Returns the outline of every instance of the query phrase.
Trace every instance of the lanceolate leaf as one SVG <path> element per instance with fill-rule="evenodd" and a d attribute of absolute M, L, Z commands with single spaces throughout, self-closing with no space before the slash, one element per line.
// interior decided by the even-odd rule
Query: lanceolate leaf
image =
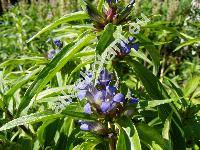
<path fill-rule="evenodd" d="M 168 99 L 169 97 L 166 91 L 162 85 L 159 81 L 156 76 L 155 76 L 147 69 L 141 64 L 138 62 L 130 58 L 131 59 L 127 59 L 127 63 L 131 66 L 135 68 L 134 69 L 136 73 L 142 82 L 145 88 L 151 97 L 156 100 L 156 99 L 160 100 L 164 99 Z"/>
<path fill-rule="evenodd" d="M 89 115 L 85 113 L 81 112 L 71 111 L 67 110 L 67 107 L 63 112 L 62 110 L 62 114 L 69 116 L 73 118 L 86 120 L 90 121 L 95 120 L 97 120 L 97 117 L 94 115 Z"/>
<path fill-rule="evenodd" d="M 154 145 L 158 145 L 164 150 L 167 150 L 167 147 L 164 141 L 164 140 L 160 134 L 153 128 L 145 124 L 141 124 L 136 127 L 138 131 L 139 136 L 142 142 L 147 146 L 154 147 Z M 153 145 L 153 143 L 154 143 L 156 144 Z"/>
<path fill-rule="evenodd" d="M 6 130 L 14 127 L 30 123 L 34 123 L 50 119 L 51 120 L 53 119 L 62 117 L 63 115 L 52 113 L 54 112 L 47 111 L 49 112 L 44 112 L 36 113 L 25 116 L 20 117 L 9 122 L 4 125 L 0 128 L 0 131 Z"/>
<path fill-rule="evenodd" d="M 95 147 L 97 145 L 101 142 L 97 141 L 88 141 L 86 142 L 85 142 L 80 145 L 75 146 L 73 149 L 74 150 L 93 150 Z"/>
<path fill-rule="evenodd" d="M 98 6 L 97 9 L 99 12 L 102 12 L 103 4 L 104 0 L 99 0 Z"/>
<path fill-rule="evenodd" d="M 112 24 L 108 24 L 105 28 L 103 33 L 102 36 L 101 36 L 96 48 L 97 54 L 101 55 L 106 48 L 111 42 L 112 38 L 113 40 L 114 26 Z"/>
<path fill-rule="evenodd" d="M 143 36 L 140 35 L 136 36 L 140 39 L 138 40 L 141 41 L 151 57 L 153 61 L 156 68 L 156 70 L 158 70 L 160 63 L 160 53 L 159 51 L 149 39 Z"/>
<path fill-rule="evenodd" d="M 35 35 L 30 39 L 27 41 L 27 43 L 31 41 L 43 33 L 54 28 L 55 27 L 63 23 L 69 22 L 72 21 L 84 19 L 88 19 L 88 16 L 85 12 L 81 11 L 79 12 L 77 12 L 69 14 L 66 15 L 57 20 L 53 23 L 44 28 Z"/>
<path fill-rule="evenodd" d="M 182 98 L 173 98 L 171 99 L 158 100 L 144 101 L 139 101 L 140 106 L 143 107 L 150 108 L 165 104 L 170 103 L 174 101 L 176 101 Z"/>
<path fill-rule="evenodd" d="M 12 64 L 16 65 L 20 65 L 18 64 L 24 65 L 30 63 L 36 64 L 34 63 L 40 64 L 44 64 L 48 61 L 43 57 L 22 57 L 24 58 L 15 59 L 11 59 L 4 62 L 0 64 L 0 68 L 7 67 L 9 65 L 14 65 Z"/>
<path fill-rule="evenodd" d="M 71 43 L 64 47 L 61 52 L 57 55 L 55 57 L 40 73 L 28 89 L 25 94 L 19 106 L 19 107 L 18 111 L 21 112 L 24 108 L 28 106 L 29 102 L 30 102 L 34 95 L 41 91 L 44 87 L 55 75 L 69 60 L 73 58 L 77 51 L 78 51 L 83 47 L 89 43 L 94 37 L 91 35 L 87 35 L 74 45 L 74 43 Z"/>
<path fill-rule="evenodd" d="M 129 59 L 127 59 L 127 63 L 131 66 L 135 68 L 134 69 L 139 79 L 140 79 L 144 86 L 147 91 L 152 98 L 153 99 L 168 99 L 170 98 L 168 94 L 163 86 L 157 78 L 157 77 L 152 74 L 154 73 L 152 73 L 141 64 L 139 62 Z M 164 123 L 166 119 L 172 111 L 174 112 L 172 118 L 172 128 L 171 133 L 174 140 L 174 149 L 185 149 L 184 141 L 184 134 L 182 130 L 182 125 L 179 114 L 173 104 L 165 104 L 159 106 L 159 116 L 163 123 Z"/>
<path fill-rule="evenodd" d="M 191 95 L 189 94 L 192 94 L 198 87 L 200 83 L 200 77 L 195 77 L 190 80 L 188 82 L 184 89 L 184 95 L 187 97 Z"/>
<path fill-rule="evenodd" d="M 28 81 L 34 77 L 36 73 L 37 74 L 42 68 L 43 67 L 39 67 L 39 68 L 33 71 L 29 74 L 24 77 L 23 77 L 15 84 L 14 85 L 6 94 L 5 97 L 6 100 L 8 96 L 12 96 L 16 90 L 20 88 L 26 83 L 28 82 L 26 81 Z"/>
<path fill-rule="evenodd" d="M 169 132 L 171 123 L 172 113 L 167 117 L 167 118 L 165 122 L 164 127 L 162 133 L 163 138 L 167 140 L 169 140 Z"/>
<path fill-rule="evenodd" d="M 176 50 L 175 48 L 174 52 L 180 50 L 182 47 L 194 44 L 195 43 L 200 43 L 200 38 L 195 38 L 197 39 L 191 39 L 187 41 L 182 43 L 180 45 L 179 44 L 177 48 L 176 46 Z"/>
<path fill-rule="evenodd" d="M 122 117 L 118 122 L 120 126 L 119 129 L 120 127 L 120 132 L 117 143 L 116 148 L 118 150 L 124 149 L 131 150 L 141 150 L 140 140 L 136 129 L 134 125 L 130 119 L 126 117 Z"/>

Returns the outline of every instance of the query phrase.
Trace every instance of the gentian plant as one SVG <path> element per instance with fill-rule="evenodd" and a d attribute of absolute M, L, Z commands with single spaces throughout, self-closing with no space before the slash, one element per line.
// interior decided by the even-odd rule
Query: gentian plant
<path fill-rule="evenodd" d="M 116 145 L 116 139 L 118 138 L 114 137 L 118 134 L 118 131 L 114 128 L 113 128 L 115 123 L 121 118 L 119 117 L 125 116 L 125 111 L 129 111 L 128 115 L 130 116 L 131 115 L 131 111 L 126 109 L 130 106 L 138 103 L 138 99 L 136 98 L 125 98 L 125 96 L 117 90 L 117 87 L 111 85 L 112 79 L 112 75 L 105 69 L 103 69 L 100 73 L 99 77 L 98 78 L 98 82 L 95 86 L 93 79 L 94 79 L 93 75 L 89 74 L 86 76 L 87 82 L 77 84 L 78 96 L 79 99 L 82 100 L 86 98 L 87 102 L 84 107 L 84 112 L 89 115 L 93 114 L 97 115 L 99 119 L 98 120 L 97 122 L 89 122 L 81 120 L 79 121 L 80 125 L 80 129 L 86 131 L 90 131 L 100 135 L 104 137 L 111 138 L 112 138 L 111 142 L 114 142 Z M 113 150 L 115 147 L 114 145 L 110 145 L 113 146 Z"/>
<path fill-rule="evenodd" d="M 167 59 L 169 54 L 165 53 L 164 60 L 160 61 L 162 51 L 165 46 L 164 44 L 172 42 L 178 36 L 191 39 L 188 43 L 197 41 L 184 33 L 179 33 L 175 28 L 171 28 L 171 24 L 159 22 L 149 22 L 142 25 L 140 31 L 137 35 L 129 31 L 129 25 L 139 21 L 140 16 L 135 16 L 134 9 L 134 1 L 131 1 L 127 4 L 121 0 L 99 0 L 97 5 L 90 0 L 82 0 L 81 6 L 83 10 L 69 14 L 67 14 L 41 30 L 35 35 L 27 41 L 28 43 L 48 31 L 50 39 L 62 39 L 62 41 L 58 40 L 51 41 L 52 45 L 48 55 L 49 59 L 42 57 L 31 57 L 27 62 L 27 58 L 17 59 L 13 66 L 13 61 L 9 61 L 0 65 L 0 87 L 0 106 L 3 113 L 2 116 L 0 132 L 0 142 L 5 143 L 10 140 L 16 143 L 24 143 L 30 147 L 26 149 L 59 149 L 80 150 L 84 149 L 113 150 L 139 150 L 143 149 L 158 150 L 186 150 L 186 146 L 191 149 L 195 147 L 199 142 L 198 136 L 193 136 L 194 131 L 198 131 L 199 107 L 192 101 L 197 100 L 199 93 L 196 89 L 198 89 L 199 78 L 195 78 L 183 90 L 177 87 L 170 78 L 177 72 L 171 68 L 165 69 L 168 65 Z M 170 69 L 169 77 L 165 76 Z M 178 49 L 186 43 L 184 43 L 176 48 Z M 148 16 L 153 20 L 155 16 Z M 6 76 L 3 72 L 9 72 Z M 24 146 L 18 149 L 27 148 Z M 45 51 L 49 47 L 44 47 Z M 16 78 L 20 73 L 20 78 Z M 192 125 L 188 123 L 192 121 Z"/>

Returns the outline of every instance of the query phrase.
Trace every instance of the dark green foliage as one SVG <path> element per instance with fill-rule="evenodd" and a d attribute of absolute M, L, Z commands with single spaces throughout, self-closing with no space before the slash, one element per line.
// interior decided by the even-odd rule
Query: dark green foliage
<path fill-rule="evenodd" d="M 190 5 L 192 1 L 181 0 L 177 2 L 171 0 L 163 1 L 154 0 L 150 2 L 146 0 L 137 1 L 134 10 L 131 3 L 126 8 L 127 1 L 109 4 L 105 0 L 91 1 L 81 0 L 73 2 L 78 4 L 75 12 L 60 17 L 60 7 L 53 8 L 45 3 L 39 6 L 34 3 L 27 5 L 20 3 L 9 10 L 0 17 L 0 106 L 0 149 L 31 149 L 42 149 L 90 150 L 94 149 L 101 150 L 130 150 L 151 149 L 178 150 L 191 149 L 198 150 L 200 146 L 199 138 L 200 128 L 200 77 L 199 50 L 200 46 L 199 27 L 196 6 Z M 102 66 L 112 72 L 112 80 L 111 85 L 117 87 L 117 92 L 125 95 L 125 100 L 118 105 L 117 109 L 108 115 L 98 110 L 98 106 L 92 107 L 92 114 L 85 114 L 84 107 L 88 101 L 85 97 L 81 102 L 77 96 L 77 85 L 84 77 L 79 73 L 92 69 L 97 80 Z M 103 57 L 99 60 L 99 55 L 104 56 L 110 45 L 123 37 L 127 38 L 132 36 L 139 47 L 138 51 L 132 49 L 130 53 L 121 57 L 115 57 L 102 65 Z M 129 32 L 129 24 L 142 19 L 140 11 L 151 20 L 147 24 L 141 25 L 139 35 Z M 63 48 L 49 60 L 46 56 L 48 50 L 58 50 L 53 41 L 58 38 L 63 44 Z M 81 131 L 80 126 L 84 123 L 96 126 L 89 131 Z M 140 102 L 130 103 L 132 97 Z M 100 91 L 104 87 L 99 85 L 95 87 Z M 48 18 L 50 11 L 54 12 L 52 17 Z M 77 10 L 79 5 L 85 10 Z"/>

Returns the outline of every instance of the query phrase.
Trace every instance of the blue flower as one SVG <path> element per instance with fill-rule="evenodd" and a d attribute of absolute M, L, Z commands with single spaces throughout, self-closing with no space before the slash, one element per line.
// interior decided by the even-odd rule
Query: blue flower
<path fill-rule="evenodd" d="M 89 131 L 90 129 L 90 128 L 89 124 L 84 123 L 84 125 L 83 123 L 80 127 L 81 130 L 85 131 Z"/>
<path fill-rule="evenodd" d="M 135 104 L 139 102 L 140 101 L 136 98 L 131 98 L 130 103 L 131 104 Z"/>
<path fill-rule="evenodd" d="M 99 107 L 101 107 L 101 111 L 104 113 L 108 111 L 111 107 L 111 103 L 109 102 L 102 102 L 101 106 Z"/>
<path fill-rule="evenodd" d="M 116 94 L 113 98 L 113 101 L 118 102 L 123 102 L 125 99 L 124 95 L 120 93 Z"/>
<path fill-rule="evenodd" d="M 91 106 L 88 102 L 84 107 L 84 111 L 85 113 L 90 114 L 92 113 L 91 108 Z"/>
<path fill-rule="evenodd" d="M 135 49 L 135 51 L 138 51 L 138 47 L 139 48 L 137 44 L 135 44 L 135 41 L 133 37 L 129 37 L 128 39 L 128 43 L 126 43 L 126 42 L 122 40 L 123 41 L 119 41 L 121 42 L 117 44 L 118 48 L 119 46 L 120 52 L 118 52 L 118 56 L 121 56 L 119 57 L 124 56 L 125 56 L 129 54 L 131 52 L 131 48 Z"/>
<path fill-rule="evenodd" d="M 60 50 L 51 50 L 49 51 L 48 52 L 47 56 L 49 59 L 53 59 L 54 58 L 56 54 L 60 52 Z"/>
<path fill-rule="evenodd" d="M 125 55 L 129 54 L 131 50 L 131 46 L 127 43 L 126 43 L 123 41 L 121 41 L 119 46 L 120 48 L 120 52 L 124 55 Z"/>
<path fill-rule="evenodd" d="M 92 107 L 96 107 L 93 110 L 97 110 L 97 113 L 102 113 L 106 114 L 112 112 L 110 111 L 114 111 L 121 102 L 124 102 L 125 98 L 123 94 L 119 93 L 116 94 L 117 88 L 108 84 L 110 83 L 112 78 L 111 76 L 106 69 L 103 69 L 100 74 L 99 79 L 98 77 L 99 83 L 105 88 L 98 90 L 93 83 L 86 83 L 86 82 L 77 84 L 77 88 L 79 89 L 78 94 L 79 99 L 82 100 L 83 98 L 87 98 L 88 103 L 84 106 L 84 112 L 88 114 L 90 114 L 92 113 Z"/>
<path fill-rule="evenodd" d="M 56 39 L 55 41 L 54 39 L 54 43 L 58 48 L 62 48 L 63 46 L 63 42 L 59 41 L 61 40 Z"/>
<path fill-rule="evenodd" d="M 55 56 L 56 52 L 55 50 L 50 50 L 48 53 L 48 58 L 51 59 Z"/>
<path fill-rule="evenodd" d="M 112 79 L 112 75 L 108 73 L 109 72 L 105 69 L 103 69 L 100 73 L 100 75 L 98 79 L 100 85 L 107 86 L 110 82 Z"/>

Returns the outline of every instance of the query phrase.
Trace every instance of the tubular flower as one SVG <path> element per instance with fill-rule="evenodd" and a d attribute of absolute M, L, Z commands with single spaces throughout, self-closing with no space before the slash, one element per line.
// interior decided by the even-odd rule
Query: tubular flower
<path fill-rule="evenodd" d="M 123 40 L 119 43 L 117 44 L 118 48 L 119 46 L 120 52 L 116 51 L 117 52 L 117 56 L 119 57 L 123 57 L 129 54 L 130 53 L 132 48 L 136 51 L 138 51 L 138 47 L 139 48 L 137 44 L 136 45 L 135 41 L 133 37 L 129 37 L 128 39 L 128 43 L 127 43 L 124 41 Z"/>
<path fill-rule="evenodd" d="M 58 48 L 62 48 L 63 46 L 63 42 L 57 39 L 55 41 L 54 39 L 54 43 Z"/>
<path fill-rule="evenodd" d="M 80 83 L 77 85 L 78 93 L 78 97 L 81 101 L 83 98 L 87 98 L 88 102 L 85 106 L 84 109 L 85 113 L 90 114 L 92 113 L 92 107 L 95 107 L 95 111 L 96 109 L 101 115 L 102 113 L 104 114 L 108 113 L 117 108 L 117 103 L 123 102 L 125 98 L 124 99 L 124 95 L 120 93 L 116 93 L 116 88 L 113 86 L 109 85 L 112 79 L 112 77 L 105 68 L 100 73 L 100 75 L 98 79 L 100 85 L 104 87 L 100 90 L 97 89 L 94 84 L 83 82 L 85 83 Z"/>
<path fill-rule="evenodd" d="M 139 102 L 140 101 L 136 98 L 131 98 L 130 103 L 131 104 L 135 104 Z"/>
<path fill-rule="evenodd" d="M 47 56 L 49 59 L 53 59 L 55 56 L 57 54 L 61 51 L 57 49 L 58 50 L 53 50 L 55 49 L 48 51 Z"/>
<path fill-rule="evenodd" d="M 103 87 L 99 89 L 95 86 L 90 78 L 92 78 L 92 76 L 87 76 L 87 82 L 79 83 L 78 83 L 76 87 L 78 91 L 78 98 L 81 100 L 85 98 L 87 99 L 87 102 L 84 107 L 84 112 L 89 115 L 93 113 L 95 114 L 99 114 L 101 116 L 112 118 L 116 117 L 121 113 L 122 113 L 124 108 L 123 107 L 125 100 L 126 100 L 124 95 L 123 94 L 118 92 L 116 87 L 110 85 L 112 78 L 111 74 L 105 69 L 103 69 L 100 73 L 98 80 L 100 82 L 96 85 L 99 85 Z M 81 124 L 81 130 L 85 130 L 86 131 L 91 130 L 95 131 L 90 127 L 93 127 L 96 129 L 96 124 L 86 123 L 85 122 Z M 135 99 L 131 99 L 130 105 L 132 101 L 132 103 L 136 103 L 136 97 Z M 101 124 L 102 123 L 98 124 L 101 125 Z"/>
<path fill-rule="evenodd" d="M 113 76 L 106 71 L 108 70 L 103 69 L 100 73 L 100 75 L 98 79 L 100 85 L 102 85 L 107 86 L 111 81 L 112 77 Z"/>

